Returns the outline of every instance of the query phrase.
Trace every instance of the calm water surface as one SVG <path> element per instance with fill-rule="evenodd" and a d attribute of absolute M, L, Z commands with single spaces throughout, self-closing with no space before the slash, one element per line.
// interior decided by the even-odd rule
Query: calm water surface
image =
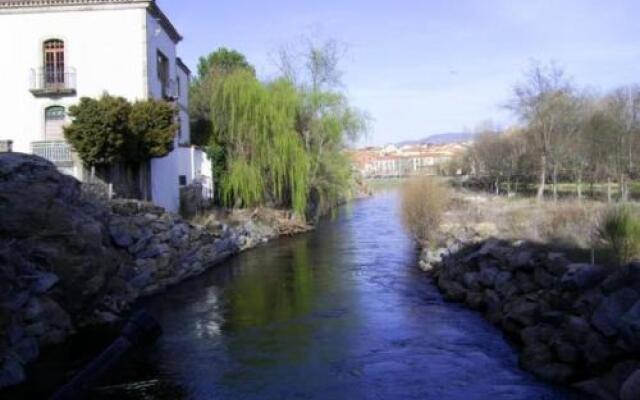
<path fill-rule="evenodd" d="M 562 399 L 568 396 L 540 382 L 518 369 L 515 354 L 499 332 L 477 314 L 457 305 L 445 303 L 429 277 L 417 269 L 417 251 L 399 222 L 396 193 L 389 192 L 344 208 L 337 220 L 321 224 L 315 233 L 277 242 L 241 255 L 209 273 L 142 304 L 163 323 L 165 334 L 156 345 L 113 373 L 94 392 L 91 398 L 148 399 L 483 399 Z"/>

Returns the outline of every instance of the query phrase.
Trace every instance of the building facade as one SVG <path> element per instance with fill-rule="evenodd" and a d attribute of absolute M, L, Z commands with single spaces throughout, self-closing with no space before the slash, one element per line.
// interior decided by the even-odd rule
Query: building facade
<path fill-rule="evenodd" d="M 83 97 L 100 97 L 104 92 L 130 100 L 161 99 L 172 102 L 176 108 L 180 129 L 176 134 L 173 152 L 166 157 L 152 160 L 150 164 L 150 188 L 151 200 L 171 211 L 178 211 L 180 187 L 198 181 L 212 186 L 210 164 L 202 152 L 190 146 L 188 104 L 189 70 L 177 56 L 177 47 L 182 38 L 174 26 L 153 0 L 0 0 L 0 33 L 5 39 L 4 56 L 0 62 L 0 112 L 3 122 L 0 132 L 0 140 L 13 151 L 37 154 L 52 161 L 63 171 L 81 179 L 83 166 L 64 139 L 63 126 L 69 122 L 68 109 Z"/>

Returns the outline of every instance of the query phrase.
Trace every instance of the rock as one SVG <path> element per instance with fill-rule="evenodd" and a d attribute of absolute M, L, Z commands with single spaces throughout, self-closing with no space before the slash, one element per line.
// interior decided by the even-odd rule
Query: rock
<path fill-rule="evenodd" d="M 530 273 L 525 272 L 521 271 L 517 271 L 515 275 L 515 281 L 519 292 L 524 293 L 529 293 L 537 291 L 539 289 L 538 285 L 534 282 L 533 277 Z"/>
<path fill-rule="evenodd" d="M 38 341 L 31 337 L 26 337 L 16 344 L 13 348 L 13 350 L 19 359 L 22 364 L 26 364 L 36 360 L 39 355 L 39 350 Z"/>
<path fill-rule="evenodd" d="M 519 289 L 516 284 L 513 280 L 513 274 L 510 272 L 500 272 L 495 279 L 494 284 L 496 291 L 504 297 L 508 299 L 519 293 Z"/>
<path fill-rule="evenodd" d="M 637 400 L 640 396 L 640 368 L 632 374 L 629 377 L 624 383 L 621 389 L 620 394 L 620 400 Z"/>
<path fill-rule="evenodd" d="M 438 282 L 439 287 L 443 290 L 445 295 L 445 299 L 452 301 L 461 302 L 465 300 L 466 296 L 466 291 L 464 287 L 459 283 L 455 281 L 450 281 L 441 277 Z"/>
<path fill-rule="evenodd" d="M 633 362 L 623 362 L 616 365 L 607 373 L 603 375 L 575 385 L 579 389 L 597 399 L 612 400 L 617 400 L 621 399 L 622 390 L 628 379 L 633 376 L 636 371 L 640 368 L 640 363 L 631 361 Z M 638 400 L 638 392 L 637 391 L 631 399 Z"/>
<path fill-rule="evenodd" d="M 562 277 L 560 281 L 561 287 L 568 290 L 580 291 L 592 288 L 599 284 L 607 275 L 607 271 L 605 267 L 597 265 L 587 264 L 573 264 L 568 267 L 567 272 Z"/>
<path fill-rule="evenodd" d="M 112 225 L 109 230 L 110 234 L 112 240 L 115 245 L 121 248 L 127 248 L 134 244 L 134 238 L 129 229 L 132 229 L 123 225 Z"/>
<path fill-rule="evenodd" d="M 52 288 L 59 282 L 59 278 L 57 275 L 50 273 L 42 273 L 35 278 L 35 282 L 31 286 L 31 292 L 37 295 L 43 294 L 47 292 Z"/>
<path fill-rule="evenodd" d="M 573 343 L 583 343 L 588 334 L 591 332 L 591 327 L 588 321 L 582 318 L 575 316 L 570 316 L 567 317 L 563 326 L 563 330 Z"/>
<path fill-rule="evenodd" d="M 485 308 L 486 304 L 484 296 L 484 294 L 480 292 L 468 292 L 466 296 L 466 304 L 471 308 L 475 310 L 482 310 Z"/>
<path fill-rule="evenodd" d="M 531 250 L 523 249 L 519 249 L 510 254 L 508 259 L 508 263 L 509 269 L 514 270 L 523 269 L 527 270 L 531 269 L 533 264 L 534 254 Z"/>
<path fill-rule="evenodd" d="M 612 273 L 602 282 L 601 287 L 603 292 L 607 295 L 611 294 L 615 292 L 628 286 L 629 282 L 629 267 L 625 267 Z"/>
<path fill-rule="evenodd" d="M 500 323 L 503 319 L 503 311 L 502 302 L 499 296 L 495 291 L 489 290 L 485 290 L 484 295 L 485 302 L 486 306 L 486 316 L 489 321 L 495 324 Z"/>
<path fill-rule="evenodd" d="M 538 314 L 540 306 L 535 299 L 528 297 L 520 298 L 506 304 L 504 308 L 505 320 L 510 321 L 514 321 L 523 326 L 530 326 L 535 324 Z"/>
<path fill-rule="evenodd" d="M 476 291 L 480 291 L 481 287 L 479 279 L 479 274 L 475 272 L 468 272 L 463 275 L 463 282 L 465 287 L 470 290 Z"/>
<path fill-rule="evenodd" d="M 611 346 L 603 336 L 593 331 L 587 334 L 584 343 L 575 343 L 581 350 L 590 364 L 598 364 L 611 358 L 614 353 Z"/>
<path fill-rule="evenodd" d="M 580 356 L 580 352 L 578 348 L 574 345 L 562 339 L 554 341 L 551 345 L 552 349 L 557 356 L 557 359 L 563 363 L 573 365 L 578 361 Z"/>
<path fill-rule="evenodd" d="M 598 288 L 594 288 L 589 290 L 582 292 L 571 306 L 572 309 L 578 314 L 586 318 L 590 318 L 595 311 L 598 306 L 600 305 L 604 298 L 602 291 Z M 571 298 L 575 297 L 575 293 L 568 292 L 567 295 Z"/>
<path fill-rule="evenodd" d="M 552 275 L 547 272 L 541 267 L 536 267 L 534 271 L 534 280 L 537 285 L 544 289 L 548 289 L 552 287 L 555 283 L 556 278 Z"/>
<path fill-rule="evenodd" d="M 568 382 L 574 374 L 574 369 L 568 364 L 549 362 L 551 363 L 529 364 L 523 364 L 524 367 L 535 375 L 544 380 L 553 383 L 559 384 Z"/>
<path fill-rule="evenodd" d="M 26 375 L 23 366 L 15 359 L 10 357 L 5 359 L 0 368 L 0 389 L 8 387 L 17 385 L 24 382 L 26 379 Z"/>
<path fill-rule="evenodd" d="M 495 283 L 496 278 L 500 271 L 495 263 L 484 263 L 480 262 L 480 272 L 478 277 L 480 284 L 487 288 L 493 288 Z"/>
<path fill-rule="evenodd" d="M 640 349 L 640 301 L 638 301 L 621 317 L 617 324 L 623 340 L 633 349 Z"/>
<path fill-rule="evenodd" d="M 605 298 L 596 309 L 591 319 L 592 324 L 603 334 L 608 337 L 613 336 L 618 333 L 619 328 L 622 317 L 634 304 L 640 300 L 640 295 L 632 289 L 624 288 Z"/>
<path fill-rule="evenodd" d="M 568 271 L 571 264 L 571 261 L 567 259 L 563 253 L 552 253 L 547 254 L 547 259 L 546 266 L 547 270 L 553 275 L 557 277 L 561 277 Z"/>

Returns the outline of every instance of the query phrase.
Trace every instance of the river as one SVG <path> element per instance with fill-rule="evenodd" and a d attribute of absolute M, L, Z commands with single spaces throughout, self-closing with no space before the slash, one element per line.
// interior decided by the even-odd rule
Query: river
<path fill-rule="evenodd" d="M 417 268 L 417 250 L 399 222 L 397 193 L 389 191 L 345 207 L 334 220 L 321 223 L 315 232 L 294 238 L 281 240 L 243 254 L 202 276 L 142 303 L 161 322 L 165 334 L 155 346 L 138 354 L 103 380 L 90 398 L 147 399 L 487 399 L 564 399 L 568 395 L 541 382 L 519 369 L 514 351 L 498 330 L 476 313 L 444 301 L 429 276 Z"/>

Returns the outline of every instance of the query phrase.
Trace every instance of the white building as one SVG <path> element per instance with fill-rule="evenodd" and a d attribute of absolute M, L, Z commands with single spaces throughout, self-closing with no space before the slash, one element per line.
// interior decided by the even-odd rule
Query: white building
<path fill-rule="evenodd" d="M 0 115 L 2 122 L 0 129 L 0 141 L 12 141 L 12 151 L 38 154 L 53 161 L 63 170 L 81 179 L 83 168 L 64 139 L 62 126 L 70 120 L 66 111 L 82 97 L 98 97 L 107 92 L 111 95 L 124 97 L 132 101 L 153 98 L 174 102 L 179 111 L 180 130 L 176 134 L 174 151 L 166 157 L 152 160 L 150 168 L 150 199 L 172 211 L 179 209 L 179 187 L 200 180 L 210 190 L 212 186 L 210 164 L 202 152 L 190 146 L 188 107 L 189 70 L 177 57 L 177 45 L 183 38 L 153 0 L 0 0 L 0 34 L 4 39 L 5 46 L 0 62 Z"/>

